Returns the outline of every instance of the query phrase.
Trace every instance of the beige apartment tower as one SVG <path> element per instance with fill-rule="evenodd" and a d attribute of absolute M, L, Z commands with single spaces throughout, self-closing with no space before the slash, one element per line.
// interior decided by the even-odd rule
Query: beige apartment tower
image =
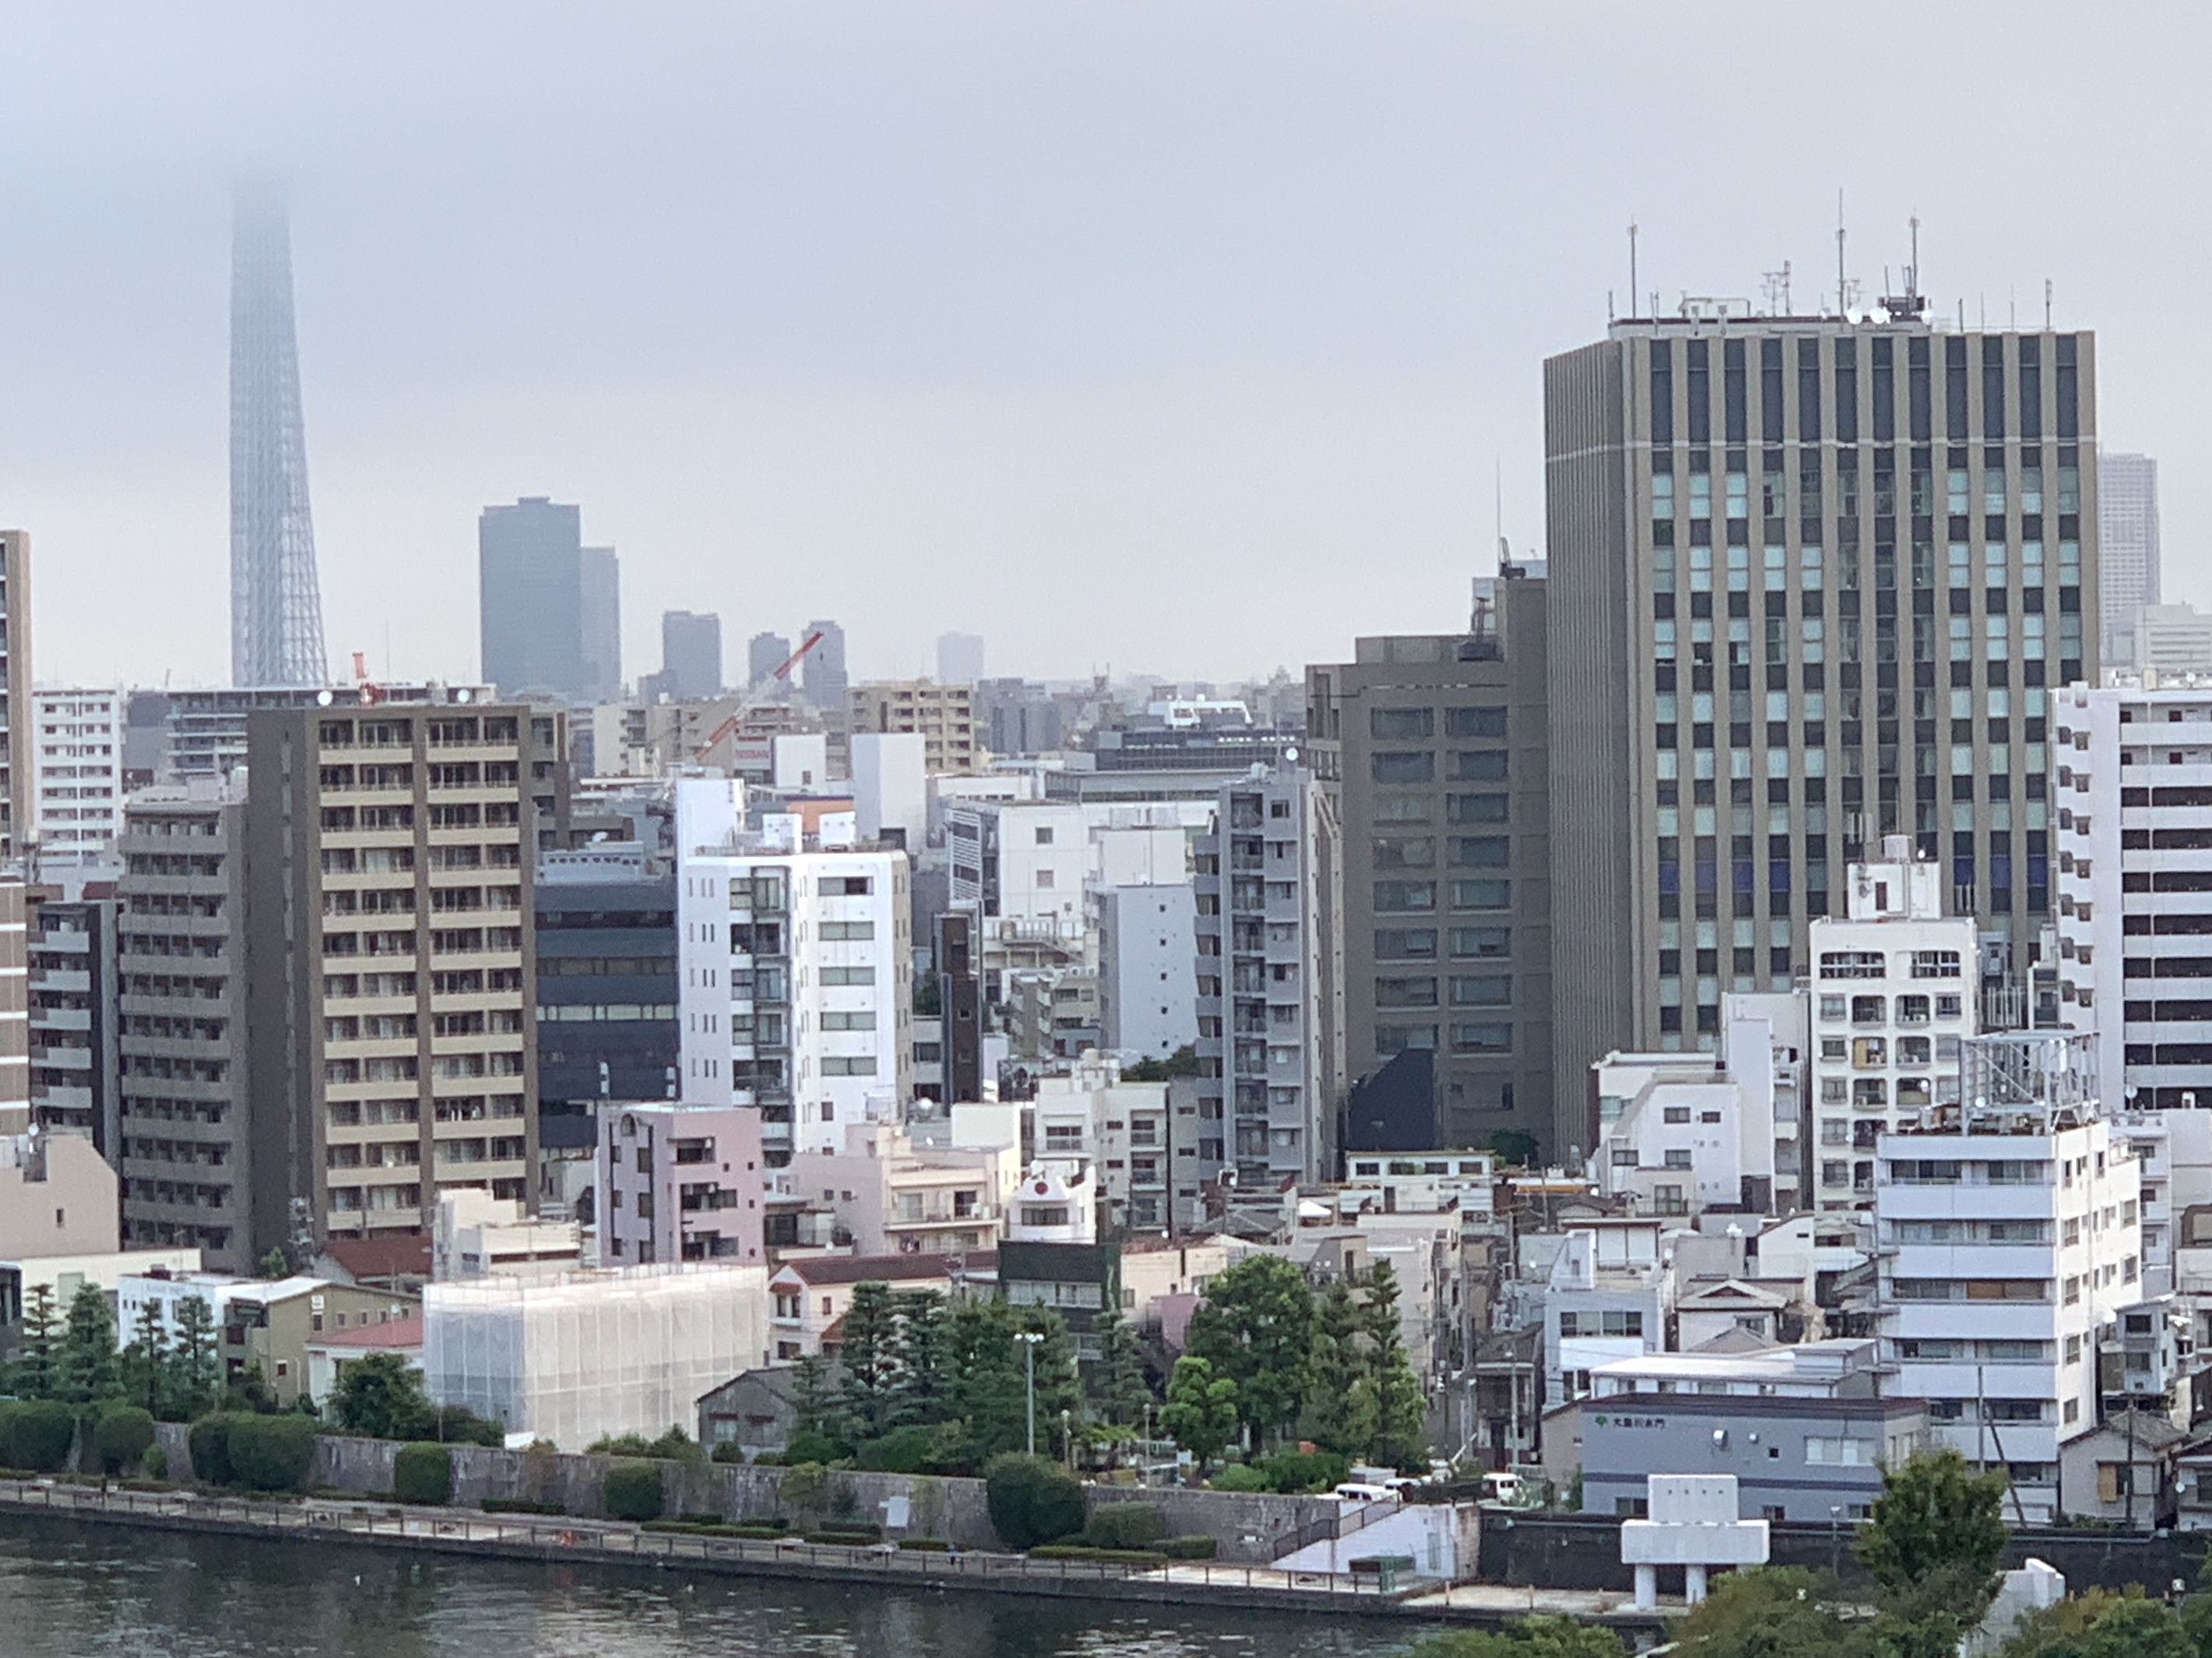
<path fill-rule="evenodd" d="M 301 1248 L 331 1236 L 374 1237 L 428 1231 L 440 1189 L 469 1187 L 530 1204 L 536 1146 L 532 886 L 536 851 L 566 816 L 562 716 L 543 708 L 451 701 L 256 713 L 251 720 L 246 823 L 254 1239 Z"/>
<path fill-rule="evenodd" d="M 977 769 L 977 741 L 973 708 L 974 689 L 969 683 L 944 684 L 924 680 L 866 683 L 850 691 L 850 733 L 921 734 L 925 739 L 925 768 L 930 774 L 967 774 Z"/>
<path fill-rule="evenodd" d="M 2050 695 L 2099 670 L 2094 337 L 2087 332 L 1953 331 L 1909 295 L 1863 319 L 1742 316 L 1738 307 L 1690 302 L 1680 318 L 1617 321 L 1604 339 L 1546 363 L 1554 1039 L 1560 1142 L 1589 1145 L 1586 1068 L 1607 1050 L 1712 1048 L 1725 992 L 1787 990 L 1805 969 L 1808 922 L 1846 909 L 1843 883 L 1893 834 L 1941 865 L 1950 909 L 1979 922 L 1985 989 L 2016 1006 L 2051 902 Z"/>

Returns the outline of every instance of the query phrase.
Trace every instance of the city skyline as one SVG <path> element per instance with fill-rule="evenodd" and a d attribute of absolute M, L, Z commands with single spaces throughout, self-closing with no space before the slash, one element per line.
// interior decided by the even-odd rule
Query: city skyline
<path fill-rule="evenodd" d="M 416 52 L 334 27 L 264 48 L 291 76 L 281 113 L 252 118 L 208 45 L 116 70 L 64 34 L 30 32 L 46 82 L 18 88 L 17 256 L 0 278 L 0 332 L 21 391 L 0 422 L 0 490 L 53 555 L 46 663 L 60 678 L 219 680 L 221 218 L 227 179 L 247 158 L 292 179 L 331 654 L 402 677 L 471 673 L 467 535 L 482 504 L 538 492 L 582 502 L 630 556 L 626 657 L 650 662 L 653 618 L 672 607 L 718 610 L 738 638 L 795 616 L 839 614 L 854 635 L 856 676 L 915 672 L 945 627 L 984 632 L 1000 671 L 1035 675 L 1112 665 L 1213 679 L 1338 656 L 1349 636 L 1436 627 L 1490 564 L 1498 478 L 1513 544 L 1540 544 L 1538 364 L 1589 333 L 1629 286 L 1626 223 L 1641 224 L 1639 288 L 1750 295 L 1789 257 L 1800 300 L 1829 287 L 1838 183 L 1845 186 L 1850 270 L 1869 293 L 1907 258 L 1911 215 L 1939 308 L 1972 321 L 2039 319 L 2048 276 L 2060 326 L 2096 325 L 2106 343 L 2108 442 L 2166 457 L 2166 523 L 2177 550 L 2200 537 L 2203 512 L 2182 455 L 2199 347 L 2160 340 L 2153 273 L 2182 257 L 2155 203 L 2160 174 L 2117 164 L 2162 144 L 2185 100 L 2104 94 L 2098 55 L 2063 68 L 1952 19 L 1924 20 L 1926 60 L 1876 73 L 1872 30 L 1803 94 L 1825 112 L 1863 67 L 1884 98 L 1802 154 L 1757 164 L 1758 212 L 1616 168 L 1692 60 L 1688 32 L 1395 14 L 1285 41 L 1214 13 L 1037 26 L 988 75 L 888 24 L 856 64 L 833 21 L 775 30 L 680 10 L 651 42 L 574 21 L 532 39 L 527 67 L 471 107 Z M 1900 155 L 1966 139 L 1968 112 L 1933 94 L 1948 45 L 1970 49 L 2029 100 L 2087 97 L 2069 139 L 1970 197 L 1883 185 Z M 1633 88 L 1550 151 L 1519 138 L 1577 53 L 1639 63 Z M 1252 60 L 1255 74 L 1224 113 L 1133 53 L 1163 27 L 1200 64 Z M 1036 557 L 1127 573 L 1129 593 L 1079 610 L 1044 603 L 1020 576 Z M 726 115 L 671 46 L 794 85 L 748 116 Z M 1099 64 L 1133 63 L 1158 99 L 1115 97 L 1094 122 L 1045 112 L 1017 86 L 1100 114 Z M 667 211 L 678 156 L 696 156 L 700 178 L 754 210 L 732 216 Z M 895 575 L 925 565 L 957 570 L 988 607 L 908 603 Z M 367 69 L 448 119 L 401 129 L 352 90 Z M 641 117 L 565 133 L 554 113 L 603 71 L 607 106 Z M 1731 41 L 1711 72 L 1752 77 L 1788 60 L 1781 39 Z M 495 26 L 459 23 L 441 58 L 460 70 L 511 46 Z M 1093 180 L 1025 233 L 1042 184 Z M 122 95 L 136 111 L 86 143 L 85 116 Z M 760 120 L 788 125 L 773 167 L 757 161 Z M 2052 190 L 2083 206 L 2062 235 L 2044 211 Z M 1447 90 L 1474 77 L 1502 89 L 1474 111 Z M 1136 593 L 1170 586 L 1188 600 L 1163 619 Z M 1880 118 L 1894 97 L 1923 112 L 1911 136 Z M 1237 585 L 1255 566 L 1276 574 L 1255 605 Z M 1314 124 L 1291 119 L 1328 61 Z M 198 67 L 214 77 L 184 99 L 170 77 Z M 2197 572 L 2183 566 L 2170 596 L 2203 597 Z M 84 210 L 57 216 L 52 189 L 78 190 Z M 545 139 L 518 161 L 509 131 Z"/>

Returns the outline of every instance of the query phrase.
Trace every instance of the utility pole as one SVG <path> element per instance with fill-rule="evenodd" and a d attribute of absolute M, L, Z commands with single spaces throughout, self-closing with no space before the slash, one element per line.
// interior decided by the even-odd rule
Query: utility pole
<path fill-rule="evenodd" d="M 1044 1338 L 1041 1332 L 1024 1331 L 1017 1333 L 1016 1339 L 1024 1344 L 1025 1361 L 1025 1386 L 1027 1406 L 1027 1425 L 1026 1443 L 1027 1454 L 1032 1456 L 1036 1455 L 1036 1402 L 1034 1363 L 1036 1347 Z"/>

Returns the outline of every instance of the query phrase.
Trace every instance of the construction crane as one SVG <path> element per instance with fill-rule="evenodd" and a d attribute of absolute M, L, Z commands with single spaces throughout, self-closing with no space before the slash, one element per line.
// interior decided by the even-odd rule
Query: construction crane
<path fill-rule="evenodd" d="M 772 690 L 786 683 L 805 658 L 823 641 L 825 634 L 817 630 L 807 635 L 794 652 L 769 675 L 769 685 L 744 699 L 732 714 L 694 750 L 695 763 L 704 763 L 718 744 L 736 732 L 745 718 L 769 699 Z"/>

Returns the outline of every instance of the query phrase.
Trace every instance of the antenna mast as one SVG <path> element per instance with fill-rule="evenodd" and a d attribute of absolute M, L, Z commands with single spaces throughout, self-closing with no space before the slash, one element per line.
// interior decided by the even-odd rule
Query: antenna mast
<path fill-rule="evenodd" d="M 1845 254 L 1846 232 L 1844 222 L 1844 193 L 1840 186 L 1838 192 L 1838 228 L 1836 232 L 1838 285 L 1838 315 L 1841 317 L 1848 307 L 1849 300 L 1847 287 Z"/>
<path fill-rule="evenodd" d="M 1638 295 L 1638 227 L 1632 218 L 1628 228 L 1629 256 L 1631 281 L 1629 292 L 1632 317 Z"/>

